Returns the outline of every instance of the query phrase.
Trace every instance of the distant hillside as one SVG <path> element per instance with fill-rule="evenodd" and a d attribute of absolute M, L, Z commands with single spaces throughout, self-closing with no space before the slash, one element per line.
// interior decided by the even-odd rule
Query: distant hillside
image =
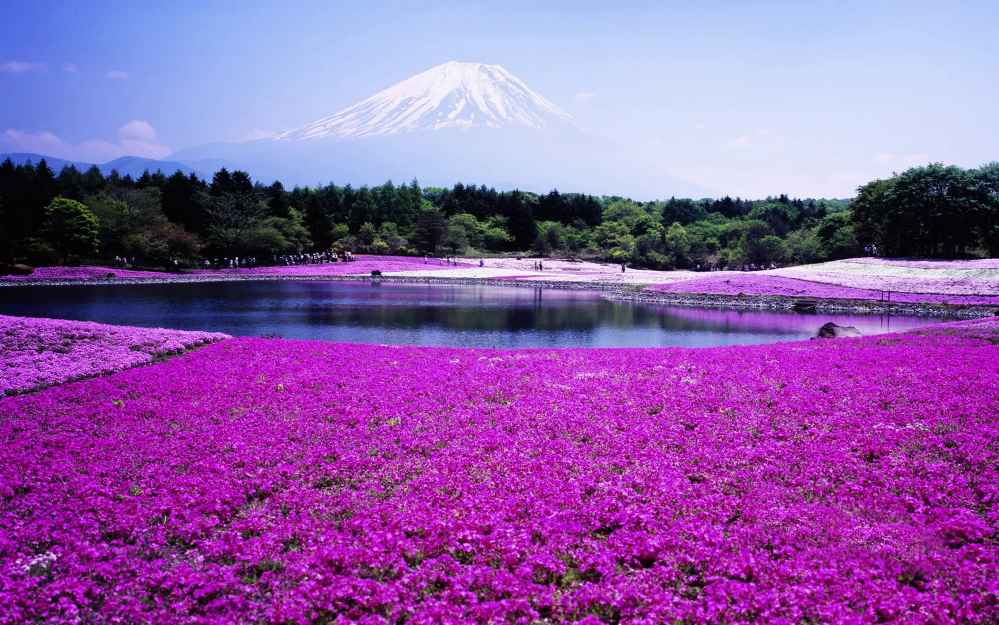
<path fill-rule="evenodd" d="M 71 165 L 82 171 L 90 167 L 93 164 L 62 159 L 54 157 L 30 153 L 4 153 L 0 155 L 0 162 L 10 159 L 16 165 L 24 164 L 28 163 L 37 164 L 40 160 L 44 159 L 50 168 L 58 173 L 63 168 Z"/>
<path fill-rule="evenodd" d="M 103 164 L 98 167 L 106 174 L 115 169 L 122 175 L 129 174 L 134 177 L 139 176 L 146 170 L 152 172 L 158 170 L 168 175 L 178 171 L 185 174 L 196 173 L 203 177 L 203 172 L 177 161 L 163 161 L 133 156 L 124 156 Z"/>
<path fill-rule="evenodd" d="M 120 175 L 129 175 L 136 179 L 146 171 L 152 172 L 159 171 L 167 175 L 179 171 L 186 175 L 194 173 L 204 177 L 204 172 L 177 161 L 163 161 L 133 156 L 124 156 L 96 166 L 105 176 L 116 170 Z M 0 157 L 0 162 L 9 158 L 14 164 L 37 163 L 43 159 L 57 174 L 62 168 L 72 165 L 82 172 L 95 164 L 58 158 L 45 155 L 30 153 L 2 153 Z"/>

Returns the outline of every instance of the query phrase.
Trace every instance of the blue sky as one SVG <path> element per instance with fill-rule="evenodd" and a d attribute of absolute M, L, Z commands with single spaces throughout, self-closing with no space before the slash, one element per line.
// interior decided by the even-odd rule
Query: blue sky
<path fill-rule="evenodd" d="M 426 68 L 450 60 L 499 63 L 574 116 L 584 130 L 615 139 L 652 158 L 663 171 L 720 193 L 756 196 L 780 193 L 844 197 L 865 181 L 916 164 L 937 161 L 973 166 L 999 158 L 999 16 L 994 2 L 756 2 L 544 3 L 409 2 L 405 3 L 221 3 L 177 1 L 152 9 L 133 2 L 41 2 L 7 4 L 0 31 L 0 151 L 38 151 L 81 160 L 107 160 L 126 153 L 163 158 L 178 148 L 218 141 L 233 141 L 300 126 Z"/>

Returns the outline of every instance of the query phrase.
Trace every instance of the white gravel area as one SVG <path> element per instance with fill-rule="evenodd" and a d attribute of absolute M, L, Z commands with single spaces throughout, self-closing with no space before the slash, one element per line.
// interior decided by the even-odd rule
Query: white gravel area
<path fill-rule="evenodd" d="M 920 261 L 871 258 L 850 259 L 751 273 L 756 276 L 771 275 L 849 287 L 904 292 L 973 295 L 999 295 L 999 260 L 993 259 L 974 261 Z M 543 270 L 537 270 L 537 258 L 514 259 L 510 258 L 461 258 L 468 267 L 391 272 L 386 272 L 385 276 L 474 279 L 541 280 L 548 282 L 591 283 L 598 285 L 649 285 L 674 283 L 698 278 L 740 275 L 745 272 L 727 271 L 720 272 L 660 271 L 627 268 L 623 273 L 620 264 L 546 259 L 541 260 Z"/>
<path fill-rule="evenodd" d="M 973 295 L 999 295 L 999 263 L 994 259 L 979 261 L 910 261 L 874 258 L 857 258 L 816 264 L 784 268 L 762 272 L 767 274 L 851 287 L 904 292 Z"/>

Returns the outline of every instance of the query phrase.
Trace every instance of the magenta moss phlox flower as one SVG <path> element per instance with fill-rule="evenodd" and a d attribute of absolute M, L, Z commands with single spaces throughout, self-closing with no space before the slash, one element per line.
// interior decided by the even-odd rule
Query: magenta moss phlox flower
<path fill-rule="evenodd" d="M 731 348 L 502 351 L 380 346 L 247 338 L 230 339 L 148 366 L 0 400 L 0 623 L 515 623 L 995 623 L 999 617 L 999 447 L 999 323 L 989 320 L 933 327 L 919 333 Z"/>
<path fill-rule="evenodd" d="M 140 271 L 117 268 L 88 266 L 76 267 L 38 267 L 31 274 L 22 276 L 9 275 L 0 277 L 0 281 L 16 283 L 23 282 L 58 282 L 104 280 L 109 278 L 124 280 L 136 279 L 141 280 L 156 279 L 169 280 L 181 278 L 187 280 L 200 278 L 215 279 L 222 277 L 306 277 L 313 278 L 326 276 L 367 275 L 372 271 L 393 272 L 453 269 L 472 266 L 466 263 L 450 264 L 439 258 L 428 258 L 425 262 L 424 257 L 356 255 L 355 261 L 319 264 L 287 265 L 224 269 L 200 269 L 178 273 L 151 271 Z"/>
<path fill-rule="evenodd" d="M 157 357 L 178 352 L 227 337 L 223 334 L 106 325 L 97 323 L 0 315 L 0 395 L 16 393 L 88 376 L 117 371 L 133 366 L 150 362 Z"/>

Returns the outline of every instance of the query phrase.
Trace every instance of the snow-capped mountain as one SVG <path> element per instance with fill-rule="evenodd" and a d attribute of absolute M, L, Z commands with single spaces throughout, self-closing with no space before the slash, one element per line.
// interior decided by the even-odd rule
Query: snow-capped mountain
<path fill-rule="evenodd" d="M 274 137 L 245 142 L 208 144 L 180 150 L 170 158 L 204 170 L 223 166 L 245 170 L 265 183 L 280 179 L 286 186 L 319 184 L 334 181 L 358 186 L 416 179 L 424 185 L 447 186 L 458 182 L 545 192 L 553 189 L 602 194 L 625 194 L 644 199 L 678 196 L 703 196 L 709 194 L 664 172 L 653 155 L 579 128 L 571 116 L 498 64 L 448 62 L 417 74 L 332 115 Z"/>
<path fill-rule="evenodd" d="M 421 130 L 437 130 L 447 128 L 497 128 L 512 127 L 542 129 L 568 121 L 572 117 L 535 91 L 500 65 L 451 61 L 431 68 L 398 83 L 356 104 L 297 129 L 279 134 L 277 140 L 298 140 L 328 138 L 357 138 L 394 135 Z"/>

